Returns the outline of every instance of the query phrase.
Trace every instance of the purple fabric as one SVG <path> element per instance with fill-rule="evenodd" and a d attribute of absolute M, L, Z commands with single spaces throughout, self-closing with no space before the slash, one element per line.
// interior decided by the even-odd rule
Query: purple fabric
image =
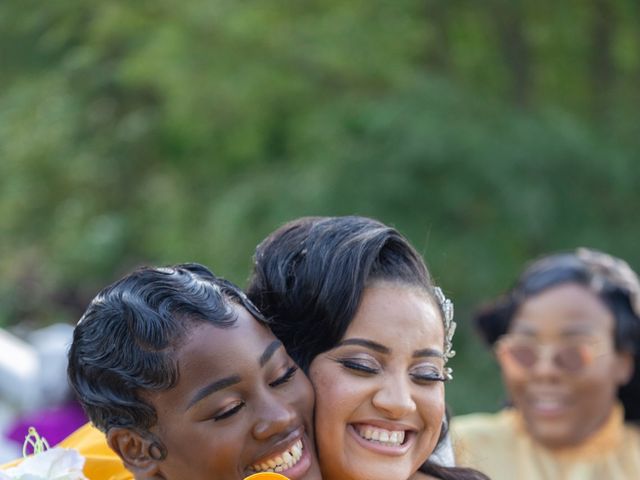
<path fill-rule="evenodd" d="M 88 421 L 82 409 L 78 403 L 74 401 L 58 407 L 45 409 L 28 413 L 14 421 L 7 430 L 6 437 L 22 445 L 28 432 L 29 427 L 34 427 L 40 436 L 45 438 L 51 447 L 61 441 L 78 428 Z"/>

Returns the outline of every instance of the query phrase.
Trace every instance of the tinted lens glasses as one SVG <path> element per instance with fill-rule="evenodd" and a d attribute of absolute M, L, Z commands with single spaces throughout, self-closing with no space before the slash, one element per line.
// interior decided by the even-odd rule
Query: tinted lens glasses
<path fill-rule="evenodd" d="M 566 341 L 556 344 L 544 344 L 530 338 L 513 335 L 504 335 L 496 344 L 495 351 L 500 364 L 504 367 L 518 367 L 525 370 L 530 370 L 543 360 L 550 361 L 558 369 L 567 373 L 579 373 L 593 363 L 597 356 L 606 353 L 606 343 L 600 339 L 588 338 L 572 341 Z"/>

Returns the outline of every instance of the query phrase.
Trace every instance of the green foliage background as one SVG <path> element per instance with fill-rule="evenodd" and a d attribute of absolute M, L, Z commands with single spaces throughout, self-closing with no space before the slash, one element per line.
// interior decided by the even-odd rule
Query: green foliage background
<path fill-rule="evenodd" d="M 55 321 L 75 321 L 91 295 L 135 265 L 199 261 L 242 285 L 248 274 L 254 245 L 278 225 L 300 215 L 358 214 L 377 217 L 404 232 L 424 254 L 436 279 L 456 302 L 461 331 L 457 338 L 456 379 L 447 389 L 455 412 L 498 409 L 502 393 L 495 366 L 472 335 L 468 320 L 474 306 L 507 288 L 528 259 L 549 251 L 585 245 L 609 251 L 639 267 L 640 145 L 640 5 L 627 0 L 488 0 L 482 3 L 459 0 L 252 0 L 58 1 L 4 0 L 0 6 L 0 325 L 40 325 Z"/>

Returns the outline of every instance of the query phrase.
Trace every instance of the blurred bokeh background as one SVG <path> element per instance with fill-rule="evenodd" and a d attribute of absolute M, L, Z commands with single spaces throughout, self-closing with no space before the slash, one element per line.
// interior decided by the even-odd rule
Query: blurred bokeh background
<path fill-rule="evenodd" d="M 297 216 L 357 214 L 379 218 L 404 232 L 424 255 L 437 281 L 455 301 L 459 326 L 454 381 L 447 386 L 454 413 L 499 409 L 503 395 L 496 367 L 473 334 L 469 321 L 473 307 L 507 289 L 526 261 L 543 253 L 584 245 L 608 251 L 640 267 L 640 3 L 627 0 L 488 0 L 480 3 L 457 0 L 129 0 L 59 1 L 5 0 L 0 3 L 0 325 L 17 335 L 55 323 L 74 323 L 96 291 L 137 265 L 198 261 L 243 286 L 248 276 L 254 245 L 282 223 Z"/>

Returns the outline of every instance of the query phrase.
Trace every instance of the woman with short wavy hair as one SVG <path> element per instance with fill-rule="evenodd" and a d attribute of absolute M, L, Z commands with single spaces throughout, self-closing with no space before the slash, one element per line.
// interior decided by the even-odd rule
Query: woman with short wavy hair
<path fill-rule="evenodd" d="M 574 252 L 545 256 L 528 266 L 510 291 L 478 312 L 475 320 L 481 334 L 495 352 L 509 396 L 510 407 L 495 415 L 477 414 L 454 418 L 452 426 L 459 461 L 483 470 L 495 480 L 537 480 L 544 479 L 581 480 L 600 479 L 617 480 L 640 478 L 640 391 L 640 284 L 636 275 L 625 262 L 604 253 L 585 249 Z"/>

